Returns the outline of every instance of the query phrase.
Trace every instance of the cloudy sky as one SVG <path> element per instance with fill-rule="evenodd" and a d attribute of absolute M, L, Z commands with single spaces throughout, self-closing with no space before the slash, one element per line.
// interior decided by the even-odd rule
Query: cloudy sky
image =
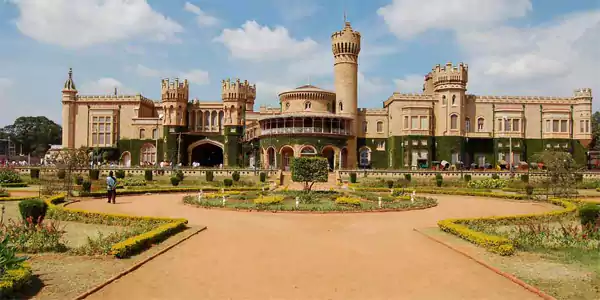
<path fill-rule="evenodd" d="M 469 93 L 477 94 L 570 96 L 575 88 L 590 87 L 600 96 L 600 0 L 344 0 L 188 0 L 0 0 L 0 125 L 11 124 L 16 117 L 24 115 L 45 115 L 60 123 L 60 91 L 70 66 L 74 69 L 74 79 L 81 94 L 107 94 L 117 88 L 124 93 L 140 93 L 152 99 L 160 98 L 160 79 L 164 77 L 187 78 L 191 83 L 190 97 L 202 100 L 219 100 L 221 79 L 242 78 L 257 84 L 257 104 L 277 106 L 277 92 L 308 83 L 332 89 L 332 58 L 330 44 L 331 33 L 342 28 L 344 10 L 355 29 L 362 33 L 363 41 L 359 65 L 359 106 L 378 107 L 394 92 L 419 92 L 424 75 L 436 64 L 464 61 L 470 68 Z M 594 100 L 594 109 L 598 108 L 599 100 Z"/>

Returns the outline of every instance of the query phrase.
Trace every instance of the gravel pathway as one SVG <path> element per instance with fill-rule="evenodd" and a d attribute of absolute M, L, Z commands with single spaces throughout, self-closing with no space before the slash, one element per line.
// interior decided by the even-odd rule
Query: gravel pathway
<path fill-rule="evenodd" d="M 108 205 L 102 200 L 88 200 L 71 206 L 91 210 L 146 215 L 187 218 L 191 224 L 205 224 L 208 229 L 89 297 L 89 299 L 220 299 L 371 299 L 538 299 L 535 295 L 461 255 L 420 235 L 413 228 L 435 227 L 437 221 L 444 218 L 486 216 L 542 212 L 554 208 L 548 204 L 526 203 L 473 197 L 436 195 L 440 205 L 427 210 L 389 213 L 309 215 L 274 213 L 257 213 L 211 210 L 182 205 L 183 194 L 120 197 L 118 205 Z"/>

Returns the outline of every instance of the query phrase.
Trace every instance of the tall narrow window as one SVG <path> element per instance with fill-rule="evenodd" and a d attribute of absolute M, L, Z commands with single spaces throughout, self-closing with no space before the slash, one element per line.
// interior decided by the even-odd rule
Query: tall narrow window
<path fill-rule="evenodd" d="M 582 120 L 580 122 L 580 133 L 584 133 L 585 131 L 585 122 L 586 121 Z"/>
<path fill-rule="evenodd" d="M 498 121 L 498 127 L 497 131 L 501 131 L 499 132 L 503 131 L 503 120 L 501 119 L 496 120 Z"/>
<path fill-rule="evenodd" d="M 560 127 L 560 131 L 564 133 L 564 132 L 568 132 L 567 125 L 568 125 L 568 121 L 566 120 L 561 120 Z"/>
<path fill-rule="evenodd" d="M 551 120 L 546 120 L 546 132 L 552 132 L 551 127 Z"/>
<path fill-rule="evenodd" d="M 450 120 L 450 129 L 454 130 L 458 129 L 458 116 L 456 115 L 451 115 Z"/>
<path fill-rule="evenodd" d="M 465 130 L 466 132 L 470 132 L 470 118 L 467 117 L 465 120 Z"/>
<path fill-rule="evenodd" d="M 452 105 L 455 106 L 456 104 L 456 95 L 453 95 L 452 98 Z"/>
<path fill-rule="evenodd" d="M 366 133 L 367 133 L 368 129 L 368 123 L 369 122 L 365 121 L 363 123 L 363 132 Z"/>
<path fill-rule="evenodd" d="M 442 105 L 447 105 L 447 100 L 445 95 L 443 95 L 442 98 Z"/>
<path fill-rule="evenodd" d="M 504 131 L 506 132 L 510 132 L 511 130 L 511 124 L 510 119 L 505 119 L 504 124 Z"/>
<path fill-rule="evenodd" d="M 404 116 L 404 129 L 408 129 L 409 125 L 408 126 L 409 122 L 409 118 L 408 116 Z"/>
<path fill-rule="evenodd" d="M 559 132 L 559 120 L 553 120 L 552 127 L 552 131 L 555 132 Z"/>
<path fill-rule="evenodd" d="M 512 121 L 513 125 L 512 130 L 518 132 L 520 131 L 520 119 L 513 119 Z"/>
<path fill-rule="evenodd" d="M 145 139 L 145 129 L 140 129 L 139 132 L 139 138 L 141 139 Z"/>
<path fill-rule="evenodd" d="M 343 111 L 343 103 L 340 102 L 339 105 L 339 110 L 342 111 Z"/>
<path fill-rule="evenodd" d="M 590 121 L 588 120 L 585 121 L 586 125 L 586 133 L 589 133 L 590 131 Z"/>
<path fill-rule="evenodd" d="M 377 132 L 379 133 L 383 133 L 383 127 L 384 123 L 382 121 L 378 121 L 377 124 Z"/>
<path fill-rule="evenodd" d="M 152 138 L 154 139 L 158 139 L 158 131 L 157 129 L 153 129 L 152 134 Z"/>
<path fill-rule="evenodd" d="M 424 130 L 429 130 L 429 118 L 427 117 L 422 117 L 420 118 L 421 122 L 421 129 Z"/>
<path fill-rule="evenodd" d="M 478 118 L 477 123 L 478 123 L 477 128 L 479 132 L 480 132 L 484 130 L 484 119 L 482 118 Z"/>
<path fill-rule="evenodd" d="M 419 129 L 419 118 L 416 116 L 412 116 L 411 119 L 411 129 Z"/>

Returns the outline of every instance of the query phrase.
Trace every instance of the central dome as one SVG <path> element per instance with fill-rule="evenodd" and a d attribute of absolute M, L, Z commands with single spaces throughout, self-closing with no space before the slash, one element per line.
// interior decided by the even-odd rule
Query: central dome
<path fill-rule="evenodd" d="M 283 114 L 291 113 L 306 114 L 321 114 L 333 113 L 334 103 L 336 96 L 334 92 L 328 91 L 309 84 L 308 85 L 304 85 L 292 90 L 283 92 L 279 94 Z"/>

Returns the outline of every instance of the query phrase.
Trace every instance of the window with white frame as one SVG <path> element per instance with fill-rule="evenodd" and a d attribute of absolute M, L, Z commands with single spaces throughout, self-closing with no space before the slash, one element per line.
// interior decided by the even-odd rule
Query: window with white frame
<path fill-rule="evenodd" d="M 367 166 L 370 164 L 370 149 L 365 147 L 366 148 L 362 148 L 359 153 L 359 162 L 360 166 L 366 167 Z"/>
<path fill-rule="evenodd" d="M 404 116 L 404 120 L 403 124 L 404 123 L 403 125 L 404 129 L 408 129 L 409 127 L 409 118 L 408 116 Z"/>
<path fill-rule="evenodd" d="M 411 119 L 411 129 L 419 129 L 419 117 L 415 116 L 412 116 Z"/>
<path fill-rule="evenodd" d="M 158 128 L 157 130 L 156 128 L 152 130 L 152 138 L 156 140 L 157 138 L 158 140 Z"/>
<path fill-rule="evenodd" d="M 112 116 L 93 116 L 92 119 L 92 131 L 91 129 L 92 140 L 91 142 L 92 146 L 108 146 L 113 144 L 113 139 L 114 135 L 113 124 L 114 120 Z"/>
<path fill-rule="evenodd" d="M 465 118 L 465 131 L 470 132 L 470 118 L 466 117 L 468 118 Z"/>
<path fill-rule="evenodd" d="M 585 131 L 585 122 L 584 120 L 580 120 L 580 133 L 584 133 Z"/>
<path fill-rule="evenodd" d="M 142 146 L 140 153 L 141 153 L 141 157 L 140 161 L 142 164 L 146 164 L 151 163 L 149 164 L 154 164 L 156 160 L 156 149 L 155 145 L 148 143 L 147 143 Z"/>
<path fill-rule="evenodd" d="M 477 129 L 479 132 L 484 131 L 484 118 L 478 118 L 477 121 Z"/>
<path fill-rule="evenodd" d="M 376 149 L 380 151 L 385 151 L 385 141 L 378 141 L 376 144 Z"/>
<path fill-rule="evenodd" d="M 429 130 L 429 117 L 425 116 L 421 116 L 420 118 L 421 124 L 421 129 L 424 130 Z"/>
<path fill-rule="evenodd" d="M 143 128 L 139 130 L 139 137 L 140 139 L 144 139 L 146 138 L 145 133 L 145 128 L 144 130 Z"/>
<path fill-rule="evenodd" d="M 378 121 L 376 125 L 377 132 L 379 133 L 383 133 L 384 130 L 383 127 L 384 124 L 383 121 Z"/>
<path fill-rule="evenodd" d="M 498 123 L 499 127 L 498 126 L 498 131 L 503 132 L 520 132 L 521 130 L 521 119 L 519 118 L 500 118 L 502 119 L 498 119 Z"/>

